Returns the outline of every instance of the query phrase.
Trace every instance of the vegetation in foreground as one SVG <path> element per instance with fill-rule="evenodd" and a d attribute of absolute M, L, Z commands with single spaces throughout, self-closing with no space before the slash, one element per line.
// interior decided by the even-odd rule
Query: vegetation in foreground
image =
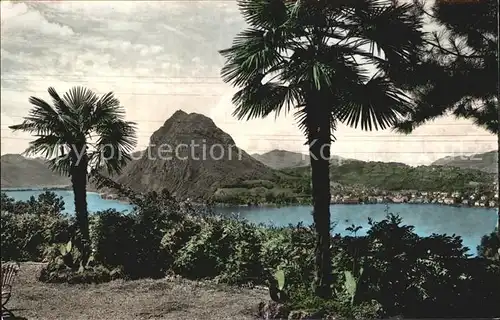
<path fill-rule="evenodd" d="M 40 280 L 45 282 L 84 283 L 106 282 L 115 279 L 159 278 L 172 273 L 194 280 L 208 279 L 233 285 L 267 285 L 273 301 L 260 303 L 260 316 L 269 318 L 306 317 L 322 318 L 329 316 L 352 318 L 375 318 L 399 315 L 405 317 L 487 317 L 498 316 L 497 302 L 500 298 L 500 271 L 499 258 L 500 240 L 494 233 L 484 238 L 479 249 L 480 257 L 470 258 L 459 237 L 442 235 L 419 237 L 413 231 L 413 227 L 404 225 L 400 218 L 389 213 L 384 221 L 370 221 L 371 227 L 366 236 L 356 236 L 358 229 L 353 225 L 351 237 L 332 236 L 333 296 L 327 299 L 317 298 L 311 285 L 313 281 L 315 235 L 312 228 L 300 225 L 283 228 L 267 228 L 232 219 L 220 219 L 206 209 L 183 207 L 167 193 L 136 196 L 137 211 L 127 216 L 110 209 L 91 216 L 92 259 L 86 263 L 82 260 L 77 248 L 73 246 L 71 229 L 74 219 L 61 213 L 64 203 L 52 193 L 48 192 L 28 202 L 16 202 L 2 194 L 2 260 L 33 261 L 48 261 L 48 266 L 41 272 Z"/>

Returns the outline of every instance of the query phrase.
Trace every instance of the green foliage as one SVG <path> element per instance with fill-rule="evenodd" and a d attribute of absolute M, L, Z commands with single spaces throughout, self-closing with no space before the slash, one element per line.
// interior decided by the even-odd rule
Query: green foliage
<path fill-rule="evenodd" d="M 276 280 L 278 284 L 278 290 L 282 291 L 284 289 L 285 283 L 285 275 L 283 270 L 278 270 L 274 275 Z"/>
<path fill-rule="evenodd" d="M 52 192 L 48 192 L 41 194 L 36 200 L 33 196 L 28 202 L 16 201 L 2 193 L 1 230 L 2 247 L 1 254 L 2 260 L 29 261 L 42 261 L 45 257 L 45 253 L 48 247 L 54 244 L 68 241 L 70 236 L 70 226 L 72 221 L 61 213 L 64 207 L 64 202 Z"/>
<path fill-rule="evenodd" d="M 500 234 L 495 231 L 488 235 L 484 235 L 481 240 L 480 244 L 477 248 L 478 256 L 486 258 L 497 261 L 500 261 Z"/>
<path fill-rule="evenodd" d="M 285 272 L 287 279 L 287 290 L 292 291 L 306 283 L 312 283 L 313 279 L 315 236 L 312 228 L 303 226 L 301 223 L 296 226 L 283 228 L 273 228 L 265 230 L 262 245 L 261 255 L 264 269 L 268 273 L 272 273 L 279 269 Z"/>
<path fill-rule="evenodd" d="M 412 93 L 416 106 L 415 110 L 408 119 L 404 119 L 397 127 L 401 132 L 410 133 L 419 126 L 438 117 L 449 115 L 450 113 L 458 118 L 467 118 L 495 135 L 500 128 L 498 116 L 498 38 L 497 1 L 493 0 L 486 1 L 465 3 L 450 1 L 436 1 L 430 6 L 421 7 L 422 11 L 426 10 L 431 23 L 444 26 L 447 32 L 435 32 L 428 42 L 420 57 L 416 74 L 413 78 L 414 86 Z M 470 17 L 475 17 L 478 23 L 470 24 Z"/>
<path fill-rule="evenodd" d="M 349 296 L 351 297 L 350 301 L 353 306 L 356 304 L 358 295 L 359 293 L 359 285 L 364 269 L 360 268 L 358 277 L 355 277 L 352 272 L 348 270 L 344 271 L 345 279 L 345 287 Z"/>
<path fill-rule="evenodd" d="M 221 281 L 234 284 L 253 282 L 258 282 L 264 272 L 260 257 L 261 241 L 261 231 L 249 224 L 230 219 L 226 220 L 212 218 L 201 221 L 201 227 L 198 233 L 193 235 L 175 255 L 173 270 L 185 276 L 192 278 L 217 278 Z"/>
<path fill-rule="evenodd" d="M 420 237 L 413 232 L 413 227 L 402 224 L 401 218 L 387 212 L 387 217 L 380 221 L 369 221 L 370 227 L 364 236 L 355 236 L 360 227 L 350 226 L 351 236 L 333 236 L 331 249 L 333 268 L 333 298 L 324 300 L 317 298 L 311 285 L 313 281 L 315 234 L 312 228 L 300 225 L 276 228 L 269 228 L 233 219 L 220 219 L 200 209 L 187 209 L 178 205 L 168 193 L 143 195 L 135 213 L 127 215 L 111 210 L 101 212 L 91 217 L 91 233 L 93 261 L 82 265 L 76 242 L 78 238 L 71 233 L 69 219 L 51 214 L 2 213 L 2 260 L 40 260 L 44 257 L 50 263 L 41 273 L 40 280 L 49 282 L 94 283 L 120 278 L 160 277 L 171 271 L 193 279 L 207 278 L 231 284 L 251 284 L 269 285 L 271 298 L 286 305 L 286 310 L 303 310 L 320 318 L 327 315 L 351 319 L 399 315 L 407 317 L 490 317 L 498 315 L 496 304 L 500 299 L 500 269 L 498 262 L 480 257 L 470 258 L 459 237 L 443 235 Z M 29 237 L 38 231 L 42 237 L 34 236 L 29 246 L 20 245 Z M 489 242 L 483 239 L 483 248 L 490 247 Z M 487 255 L 485 249 L 479 251 L 481 255 Z"/>
<path fill-rule="evenodd" d="M 61 244 L 59 247 L 60 259 L 62 263 L 70 269 L 74 270 L 79 269 L 77 270 L 82 270 L 86 269 L 92 264 L 94 260 L 93 255 L 88 259 L 84 259 L 81 253 L 76 246 L 73 245 L 73 241 L 69 240 L 66 244 Z"/>

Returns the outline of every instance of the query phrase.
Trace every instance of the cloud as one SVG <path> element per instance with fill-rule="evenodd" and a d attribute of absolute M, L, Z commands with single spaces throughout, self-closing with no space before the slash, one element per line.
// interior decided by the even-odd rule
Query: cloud
<path fill-rule="evenodd" d="M 61 37 L 66 37 L 74 35 L 73 30 L 67 26 L 56 23 L 49 22 L 40 12 L 36 11 L 30 10 L 26 4 L 22 3 L 15 3 L 7 1 L 5 2 L 1 2 L 2 29 L 2 33 L 10 34 L 21 30 L 25 32 L 37 32 L 46 35 Z"/>

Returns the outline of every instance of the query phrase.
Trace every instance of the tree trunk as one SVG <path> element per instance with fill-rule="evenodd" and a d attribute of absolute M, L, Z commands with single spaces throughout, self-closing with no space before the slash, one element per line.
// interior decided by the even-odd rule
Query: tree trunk
<path fill-rule="evenodd" d="M 332 270 L 332 266 L 330 246 L 331 241 L 330 226 L 330 190 L 329 167 L 331 135 L 331 130 L 330 117 L 327 112 L 326 115 L 315 116 L 308 113 L 308 118 L 310 155 L 312 175 L 312 191 L 313 213 L 314 224 L 316 232 L 316 250 L 315 254 L 316 268 L 315 281 L 316 295 L 323 298 L 331 298 Z M 312 105 L 318 109 L 322 106 L 319 105 Z"/>
<path fill-rule="evenodd" d="M 78 162 L 74 161 L 71 170 L 71 179 L 74 196 L 75 209 L 76 221 L 76 225 L 80 233 L 81 244 L 79 245 L 84 265 L 87 261 L 90 253 L 90 243 L 89 226 L 87 204 L 86 197 L 87 175 L 88 158 L 86 154 L 81 156 Z"/>

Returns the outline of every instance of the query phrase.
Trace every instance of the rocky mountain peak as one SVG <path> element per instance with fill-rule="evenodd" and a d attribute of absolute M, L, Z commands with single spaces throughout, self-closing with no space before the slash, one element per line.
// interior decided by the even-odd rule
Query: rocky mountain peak
<path fill-rule="evenodd" d="M 249 179 L 266 179 L 273 175 L 273 171 L 238 148 L 230 135 L 217 127 L 213 120 L 204 115 L 196 113 L 187 113 L 179 109 L 158 129 L 150 136 L 150 144 L 142 155 L 141 159 L 130 163 L 119 178 L 118 182 L 126 184 L 139 191 L 158 191 L 164 188 L 179 195 L 194 198 L 210 196 L 218 187 Z"/>
<path fill-rule="evenodd" d="M 234 140 L 226 133 L 217 127 L 213 120 L 203 114 L 193 113 L 188 114 L 182 110 L 178 110 L 157 130 L 153 134 L 150 139 L 150 147 L 154 147 L 161 144 L 179 145 L 180 144 L 204 144 L 211 145 L 215 144 L 230 145 L 235 145 Z"/>

